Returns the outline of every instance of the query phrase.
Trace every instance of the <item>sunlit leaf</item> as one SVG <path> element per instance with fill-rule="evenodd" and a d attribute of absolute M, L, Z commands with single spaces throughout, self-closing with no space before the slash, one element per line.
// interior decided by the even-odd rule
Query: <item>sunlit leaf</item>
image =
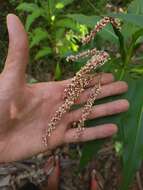
<path fill-rule="evenodd" d="M 55 7 L 57 8 L 55 9 L 62 9 L 64 6 L 64 4 L 60 2 L 58 2 Z"/>

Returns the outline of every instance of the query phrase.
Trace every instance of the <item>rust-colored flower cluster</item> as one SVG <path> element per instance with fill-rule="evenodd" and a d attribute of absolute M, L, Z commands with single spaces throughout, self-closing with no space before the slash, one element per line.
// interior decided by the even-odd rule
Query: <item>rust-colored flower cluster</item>
<path fill-rule="evenodd" d="M 69 111 L 81 94 L 88 86 L 92 78 L 91 72 L 95 71 L 95 70 L 109 60 L 109 56 L 107 52 L 96 50 L 96 48 L 94 48 L 94 49 L 79 53 L 78 55 L 72 55 L 68 57 L 67 56 L 67 61 L 75 61 L 81 58 L 84 58 L 91 57 L 87 62 L 85 66 L 82 67 L 80 71 L 78 71 L 67 88 L 65 89 L 64 94 L 64 103 L 60 106 L 51 119 L 51 120 L 48 125 L 44 132 L 43 137 L 43 142 L 45 146 L 48 146 L 48 138 L 50 137 L 65 113 Z M 87 120 L 94 102 L 96 99 L 101 89 L 100 76 L 99 74 L 99 79 L 97 84 L 92 89 L 87 101 L 83 107 L 81 117 L 77 123 L 74 123 L 74 127 L 77 127 L 77 134 L 79 138 L 84 128 L 84 124 L 85 120 Z M 119 26 L 118 22 L 114 19 L 109 17 L 105 17 L 100 21 L 97 24 L 90 34 L 83 38 L 82 41 L 85 44 L 89 43 L 95 36 L 97 32 L 98 32 L 109 23 L 110 23 L 115 27 L 119 28 Z"/>

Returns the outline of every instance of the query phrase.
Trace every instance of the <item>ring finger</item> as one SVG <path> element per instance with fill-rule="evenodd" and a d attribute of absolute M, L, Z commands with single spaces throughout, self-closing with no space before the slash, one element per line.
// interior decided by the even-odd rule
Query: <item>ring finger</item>
<path fill-rule="evenodd" d="M 109 96 L 118 95 L 123 93 L 127 91 L 128 89 L 127 83 L 122 81 L 116 81 L 118 82 L 113 82 L 102 86 L 101 91 L 101 93 L 97 96 L 97 100 L 98 99 L 104 98 Z M 84 91 L 76 102 L 76 104 L 80 104 L 85 103 L 90 95 L 92 88 L 90 88 Z"/>

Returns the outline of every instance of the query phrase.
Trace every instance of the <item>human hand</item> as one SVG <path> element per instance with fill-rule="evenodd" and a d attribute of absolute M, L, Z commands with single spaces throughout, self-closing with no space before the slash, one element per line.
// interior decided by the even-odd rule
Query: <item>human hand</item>
<path fill-rule="evenodd" d="M 0 75 L 0 132 L 0 162 L 5 162 L 14 161 L 30 157 L 39 153 L 46 151 L 46 147 L 42 143 L 42 135 L 43 131 L 47 126 L 51 118 L 63 101 L 63 94 L 64 90 L 71 80 L 69 80 L 58 82 L 46 82 L 34 84 L 27 84 L 25 78 L 25 72 L 29 57 L 29 53 L 27 36 L 24 30 L 24 28 L 19 19 L 14 15 L 10 14 L 7 18 L 7 22 L 9 35 L 9 47 L 8 54 L 3 72 Z M 52 149 L 62 144 L 80 141 L 86 141 L 110 136 L 117 132 L 117 126 L 111 123 L 85 129 L 80 139 L 75 138 L 76 129 L 71 129 L 70 126 L 74 121 L 78 121 L 81 115 L 81 109 L 71 111 L 66 114 L 60 122 L 57 128 L 49 139 L 47 148 Z M 119 113 L 127 110 L 129 105 L 127 100 L 118 100 L 116 101 L 94 106 L 90 115 L 89 119 L 101 117 Z M 109 96 L 121 94 L 127 91 L 128 88 L 126 83 L 121 81 L 115 82 L 112 74 L 103 74 L 101 79 L 102 87 L 101 94 L 97 97 L 100 99 Z M 97 81 L 96 76 L 90 84 L 88 89 L 82 94 L 77 102 L 79 104 L 86 102 L 90 92 L 90 89 L 94 86 Z"/>

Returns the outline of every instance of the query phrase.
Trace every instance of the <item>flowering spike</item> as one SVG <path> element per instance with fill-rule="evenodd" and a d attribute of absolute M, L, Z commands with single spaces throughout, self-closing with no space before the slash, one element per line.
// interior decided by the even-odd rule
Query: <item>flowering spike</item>
<path fill-rule="evenodd" d="M 47 148 L 48 144 L 48 139 L 52 134 L 52 133 L 56 128 L 59 122 L 62 118 L 65 113 L 70 110 L 72 105 L 74 105 L 76 101 L 79 97 L 80 95 L 88 86 L 93 77 L 92 72 L 109 60 L 109 56 L 107 52 L 96 50 L 96 48 L 93 48 L 95 49 L 85 51 L 80 53 L 77 55 L 72 55 L 68 57 L 67 56 L 67 61 L 76 61 L 81 58 L 84 58 L 91 57 L 83 67 L 76 74 L 73 78 L 71 82 L 67 87 L 64 92 L 64 101 L 63 103 L 58 109 L 52 117 L 48 125 L 44 130 L 42 138 L 42 142 Z M 83 108 L 81 117 L 78 122 L 74 122 L 74 127 L 77 127 L 77 132 L 79 138 L 84 130 L 84 123 L 85 121 L 88 117 L 92 108 L 93 104 L 101 90 L 101 74 L 98 81 L 98 84 L 94 86 L 88 99 L 86 103 Z M 117 20 L 114 19 L 109 17 L 105 17 L 100 21 L 97 24 L 90 34 L 83 38 L 82 41 L 85 44 L 89 43 L 95 36 L 97 32 L 98 32 L 109 23 L 110 23 L 115 27 L 119 29 L 119 25 Z"/>

